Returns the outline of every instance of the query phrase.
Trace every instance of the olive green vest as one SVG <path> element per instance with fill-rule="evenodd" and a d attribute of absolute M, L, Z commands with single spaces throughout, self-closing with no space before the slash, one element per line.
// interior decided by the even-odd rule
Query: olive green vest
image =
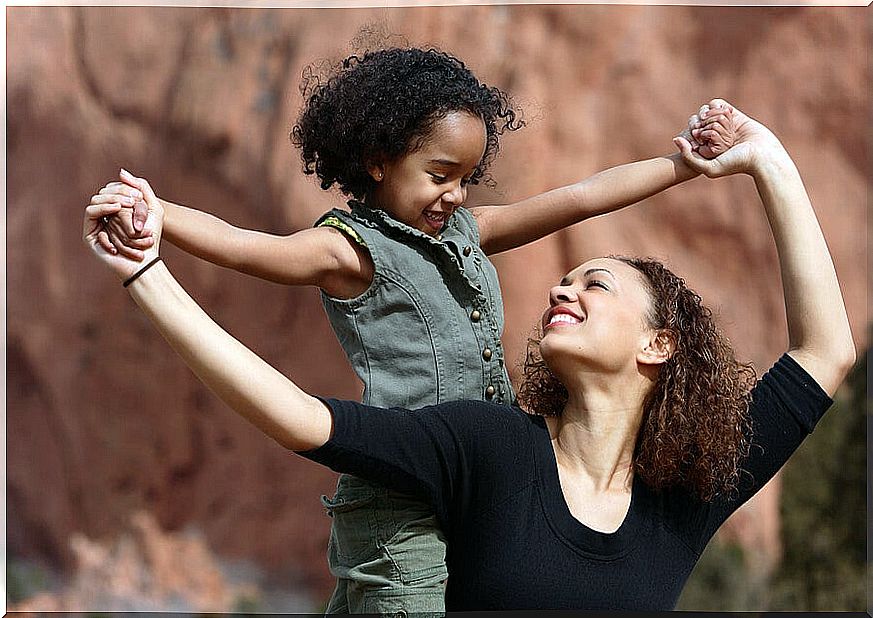
<path fill-rule="evenodd" d="M 351 212 L 335 209 L 323 215 L 315 225 L 331 225 L 342 229 L 369 251 L 376 272 L 368 291 L 350 300 L 336 299 L 322 293 L 323 304 L 335 334 L 364 385 L 363 404 L 414 409 L 447 401 L 474 399 L 511 403 L 514 399 L 500 339 L 504 323 L 503 306 L 496 270 L 479 246 L 478 228 L 472 214 L 462 207 L 456 210 L 439 236 L 431 237 L 394 219 L 384 212 L 351 200 Z"/>

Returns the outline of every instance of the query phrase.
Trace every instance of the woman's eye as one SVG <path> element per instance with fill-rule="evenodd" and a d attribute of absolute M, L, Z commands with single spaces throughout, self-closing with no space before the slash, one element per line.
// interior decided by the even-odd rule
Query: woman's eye
<path fill-rule="evenodd" d="M 604 290 L 608 290 L 609 289 L 606 284 L 598 280 L 592 280 L 587 283 L 586 288 L 597 287 L 598 287 Z"/>
<path fill-rule="evenodd" d="M 432 178 L 435 182 L 441 183 L 446 181 L 447 177 L 445 176 L 434 173 L 429 173 Z"/>

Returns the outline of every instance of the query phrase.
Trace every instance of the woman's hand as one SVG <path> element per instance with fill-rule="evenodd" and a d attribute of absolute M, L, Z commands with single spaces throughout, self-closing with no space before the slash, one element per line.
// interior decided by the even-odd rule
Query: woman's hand
<path fill-rule="evenodd" d="M 141 261 L 157 258 L 163 219 L 163 208 L 147 181 L 122 170 L 121 177 L 124 183 L 111 183 L 91 198 L 91 203 L 86 207 L 83 229 L 83 240 L 96 256 L 123 280 L 129 278 L 142 266 Z M 137 239 L 127 238 L 127 231 L 133 232 L 132 216 L 136 207 L 147 216 Z M 119 236 L 119 229 L 123 232 L 129 244 L 117 248 L 110 239 L 110 233 Z M 123 184 L 127 189 L 116 186 Z"/>
<path fill-rule="evenodd" d="M 855 361 L 854 344 L 840 288 L 830 254 L 799 172 L 785 149 L 771 131 L 735 108 L 732 114 L 734 145 L 714 159 L 708 160 L 692 150 L 690 142 L 681 136 L 674 139 L 687 165 L 712 178 L 737 173 L 747 173 L 753 177 L 773 234 L 779 259 L 788 330 L 789 353 L 829 395 L 833 394 Z M 692 131 L 692 135 L 699 143 L 725 135 L 727 116 L 722 114 L 710 116 L 707 112 Z"/>
<path fill-rule="evenodd" d="M 135 178 L 123 169 L 119 177 L 123 180 L 108 183 L 95 195 L 91 199 L 91 204 L 119 204 L 123 207 L 115 215 L 107 218 L 103 233 L 98 235 L 98 241 L 109 253 L 119 253 L 134 260 L 143 261 L 146 249 L 154 245 L 154 240 L 144 226 L 148 214 L 148 206 L 143 200 L 143 192 L 134 185 Z"/>
<path fill-rule="evenodd" d="M 777 154 L 787 156 L 781 144 L 772 132 L 763 125 L 721 99 L 715 99 L 710 104 L 710 109 L 702 113 L 698 120 L 692 124 L 691 133 L 694 139 L 701 144 L 713 143 L 718 144 L 732 139 L 733 145 L 721 154 L 716 150 L 710 154 L 716 154 L 715 158 L 709 159 L 694 151 L 693 146 L 686 136 L 680 135 L 673 139 L 687 165 L 693 169 L 711 178 L 715 178 L 740 173 L 755 174 L 762 162 Z"/>

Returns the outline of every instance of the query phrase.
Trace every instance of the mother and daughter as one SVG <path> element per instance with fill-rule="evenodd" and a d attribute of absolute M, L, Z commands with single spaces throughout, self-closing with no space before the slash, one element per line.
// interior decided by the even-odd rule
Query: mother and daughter
<path fill-rule="evenodd" d="M 346 59 L 327 80 L 312 85 L 290 139 L 301 149 L 305 172 L 351 197 L 348 210 L 332 209 L 308 229 L 285 237 L 240 229 L 207 214 L 158 199 L 147 182 L 126 172 L 92 198 L 85 212 L 84 242 L 114 273 L 192 370 L 229 405 L 285 447 L 342 473 L 333 499 L 322 499 L 333 520 L 327 558 L 338 583 L 327 612 L 385 613 L 508 608 L 671 609 L 703 548 L 722 522 L 774 475 L 831 403 L 830 398 L 854 360 L 854 348 L 833 265 L 797 170 L 779 142 L 768 129 L 719 99 L 692 115 L 675 154 L 613 168 L 577 183 L 508 205 L 464 208 L 468 185 L 484 178 L 502 132 L 522 126 L 505 93 L 481 83 L 460 60 L 439 51 L 404 48 L 381 50 Z M 624 207 L 702 173 L 712 178 L 741 172 L 753 176 L 776 241 L 785 295 L 790 348 L 756 384 L 753 370 L 740 363 L 697 295 L 659 262 L 618 256 L 592 260 L 567 273 L 549 295 L 540 339 L 528 356 L 517 406 L 501 344 L 503 310 L 496 271 L 487 256 L 523 245 L 577 222 Z M 177 283 L 158 256 L 162 236 L 195 256 L 273 281 L 319 287 L 328 318 L 364 387 L 362 403 L 320 399 L 307 394 L 216 325 Z"/>

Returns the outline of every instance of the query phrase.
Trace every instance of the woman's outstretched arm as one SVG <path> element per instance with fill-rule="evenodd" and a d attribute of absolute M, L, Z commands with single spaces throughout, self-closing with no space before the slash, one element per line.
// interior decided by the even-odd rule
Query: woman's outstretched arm
<path fill-rule="evenodd" d="M 330 438 L 332 418 L 327 406 L 305 392 L 216 324 L 183 289 L 162 262 L 142 274 L 128 289 L 131 295 L 162 335 L 204 384 L 236 411 L 284 447 L 297 451 L 313 449 L 323 445 Z"/>
<path fill-rule="evenodd" d="M 770 225 L 778 253 L 783 286 L 789 337 L 789 353 L 816 381 L 829 395 L 833 394 L 855 361 L 855 349 L 843 300 L 832 259 L 808 196 L 796 166 L 778 139 L 763 125 L 735 109 L 733 115 L 736 133 L 735 146 L 714 160 L 707 160 L 692 152 L 689 143 L 680 137 L 676 141 L 686 162 L 708 176 L 714 177 L 737 173 L 747 173 L 753 177 Z M 699 130 L 705 132 L 713 128 L 704 120 Z"/>
<path fill-rule="evenodd" d="M 332 428 L 332 415 L 325 405 L 299 388 L 285 376 L 264 361 L 216 324 L 183 289 L 161 261 L 146 268 L 158 255 L 162 225 L 162 211 L 149 187 L 145 184 L 142 188 L 149 211 L 145 226 L 155 240 L 142 262 L 108 252 L 97 239 L 105 224 L 102 219 L 116 213 L 121 207 L 116 204 L 92 204 L 85 209 L 83 240 L 97 258 L 111 269 L 123 281 L 145 269 L 127 288 L 133 298 L 169 343 L 180 355 L 202 382 L 235 410 L 284 447 L 300 451 L 317 448 L 329 440 Z"/>

